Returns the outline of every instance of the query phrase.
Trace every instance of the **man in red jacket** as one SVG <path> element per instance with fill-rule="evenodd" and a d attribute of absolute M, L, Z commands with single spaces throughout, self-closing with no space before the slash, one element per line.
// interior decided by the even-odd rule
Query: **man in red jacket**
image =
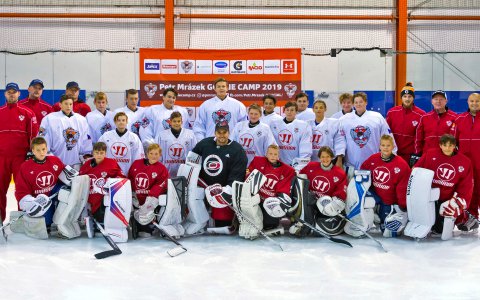
<path fill-rule="evenodd" d="M 19 101 L 19 105 L 20 104 L 28 108 L 33 111 L 37 119 L 38 124 L 41 124 L 42 119 L 48 114 L 53 111 L 52 106 L 43 100 L 41 98 L 43 92 L 44 86 L 43 82 L 39 79 L 35 79 L 31 81 L 28 89 L 29 95 L 28 97 Z"/>
<path fill-rule="evenodd" d="M 66 88 L 65 94 L 70 97 L 74 100 L 73 107 L 73 111 L 85 117 L 90 111 L 91 113 L 91 108 L 86 104 L 84 100 L 78 98 L 80 90 L 80 88 L 77 82 L 72 81 L 67 83 Z M 60 102 L 58 102 L 53 105 L 53 111 L 60 111 Z"/>

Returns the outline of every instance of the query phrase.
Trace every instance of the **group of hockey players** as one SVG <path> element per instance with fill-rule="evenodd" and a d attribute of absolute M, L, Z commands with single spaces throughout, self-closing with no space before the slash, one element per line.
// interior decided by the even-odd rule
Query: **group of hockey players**
<path fill-rule="evenodd" d="M 355 237 L 363 237 L 377 224 L 384 237 L 396 237 L 403 233 L 414 238 L 424 238 L 431 232 L 440 234 L 447 240 L 455 224 L 462 232 L 478 229 L 478 209 L 480 193 L 480 162 L 476 163 L 474 157 L 479 150 L 480 132 L 476 112 L 480 110 L 480 94 L 472 93 L 468 99 L 469 111 L 458 115 L 448 109 L 446 92 L 438 90 L 432 94 L 433 111 L 426 113 L 414 105 L 415 91 L 410 82 L 401 90 L 402 105 L 391 108 L 385 118 L 379 113 L 367 110 L 368 99 L 366 93 L 342 94 L 339 99 L 342 109 L 330 118 L 325 117 L 327 106 L 323 100 L 315 100 L 312 109 L 308 107 L 308 96 L 304 93 L 296 94 L 296 100 L 285 103 L 282 116 L 275 111 L 277 101 L 273 95 L 265 95 L 262 106 L 254 103 L 248 107 L 228 95 L 228 82 L 221 77 L 214 82 L 216 96 L 201 104 L 192 128 L 189 123 L 187 110 L 175 104 L 177 91 L 171 87 L 163 91 L 163 103 L 145 108 L 138 106 L 138 93 L 135 89 L 127 90 L 125 106 L 112 112 L 108 109 L 107 95 L 101 91 L 95 95 L 93 112 L 78 96 L 80 88 L 77 82 L 69 82 L 59 102 L 51 106 L 42 100 L 43 82 L 37 79 L 30 82 L 28 98 L 19 101 L 19 86 L 10 82 L 5 89 L 6 105 L 0 108 L 0 149 L 1 169 L 0 217 L 6 218 L 6 192 L 13 174 L 19 211 L 11 215 L 18 218 L 11 230 L 44 239 L 55 228 L 59 236 L 70 239 L 81 235 L 83 223 L 90 238 L 95 235 L 94 223 L 102 223 L 105 231 L 116 242 L 126 242 L 130 234 L 134 238 L 160 233 L 172 237 L 201 234 L 237 234 L 248 239 L 255 239 L 261 234 L 283 234 L 288 223 L 288 233 L 295 236 L 348 234 Z"/>

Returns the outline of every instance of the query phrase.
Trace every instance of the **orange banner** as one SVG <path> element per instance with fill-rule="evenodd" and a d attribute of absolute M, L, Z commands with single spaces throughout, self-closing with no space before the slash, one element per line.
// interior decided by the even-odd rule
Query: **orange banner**
<path fill-rule="evenodd" d="M 162 93 L 165 88 L 172 87 L 178 91 L 177 104 L 186 107 L 198 107 L 206 100 L 215 96 L 213 81 L 221 76 L 229 82 L 229 95 L 247 105 L 256 102 L 260 105 L 263 95 L 272 94 L 279 100 L 278 105 L 282 105 L 287 101 L 293 99 L 297 93 L 301 91 L 301 49 L 266 49 L 244 50 L 174 50 L 152 49 L 140 49 L 140 95 L 142 106 L 162 103 Z"/>

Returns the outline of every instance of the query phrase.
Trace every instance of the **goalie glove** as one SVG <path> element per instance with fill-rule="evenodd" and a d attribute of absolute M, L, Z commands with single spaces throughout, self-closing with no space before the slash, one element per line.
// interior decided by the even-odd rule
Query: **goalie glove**
<path fill-rule="evenodd" d="M 68 165 L 65 166 L 65 167 L 59 175 L 59 179 L 66 185 L 71 187 L 71 183 L 72 179 L 76 176 L 78 176 L 79 172 L 70 166 Z"/>
<path fill-rule="evenodd" d="M 384 221 L 385 228 L 383 234 L 384 237 L 396 237 L 401 235 L 408 221 L 408 217 L 407 212 L 403 210 L 397 205 L 393 205 L 389 214 Z"/>
<path fill-rule="evenodd" d="M 448 217 L 457 218 L 467 207 L 465 199 L 456 196 L 456 194 L 449 200 L 444 202 L 440 204 L 439 214 L 444 217 Z"/>
<path fill-rule="evenodd" d="M 134 217 L 137 222 L 142 225 L 147 225 L 151 223 L 154 219 L 155 217 L 154 209 L 159 205 L 159 200 L 155 197 L 147 196 L 147 197 L 144 204 L 139 207 L 139 209 L 134 211 Z"/>
<path fill-rule="evenodd" d="M 232 204 L 232 190 L 230 186 L 227 186 L 223 187 L 219 184 L 218 183 L 206 187 L 205 190 L 206 199 L 211 206 L 217 208 L 223 208 L 227 206 L 229 205 L 227 204 Z"/>
<path fill-rule="evenodd" d="M 292 206 L 292 200 L 287 194 L 281 193 L 276 197 L 272 197 L 266 198 L 264 202 L 263 201 L 263 206 L 266 212 L 271 216 L 275 218 L 281 218 L 285 216 L 287 212 Z"/>
<path fill-rule="evenodd" d="M 50 207 L 52 203 L 51 199 L 47 196 L 44 194 L 39 194 L 33 200 L 30 204 L 28 208 L 26 210 L 27 215 L 31 217 L 38 217 L 43 216 Z"/>
<path fill-rule="evenodd" d="M 410 168 L 412 168 L 418 161 L 421 157 L 421 154 L 411 154 L 410 158 L 409 163 Z"/>
<path fill-rule="evenodd" d="M 343 201 L 339 198 L 338 197 L 322 196 L 316 202 L 316 204 L 320 212 L 321 213 L 326 216 L 332 217 L 337 215 L 342 212 L 345 208 L 345 202 Z"/>

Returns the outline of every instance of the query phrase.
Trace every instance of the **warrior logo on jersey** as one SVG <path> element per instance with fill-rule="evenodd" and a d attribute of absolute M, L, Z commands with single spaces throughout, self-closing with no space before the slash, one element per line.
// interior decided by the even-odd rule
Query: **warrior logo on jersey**
<path fill-rule="evenodd" d="M 67 150 L 71 150 L 77 145 L 79 137 L 79 132 L 72 128 L 73 127 L 68 127 L 67 129 L 63 130 L 63 136 L 65 140 L 66 144 Z"/>
<path fill-rule="evenodd" d="M 385 167 L 381 166 L 374 169 L 373 173 L 375 182 L 384 183 L 388 182 L 388 181 L 390 178 L 390 171 Z"/>
<path fill-rule="evenodd" d="M 455 176 L 456 172 L 454 167 L 450 164 L 446 163 L 443 163 L 437 168 L 436 173 L 437 177 L 442 180 L 448 181 L 452 180 Z"/>
<path fill-rule="evenodd" d="M 215 124 L 217 124 L 223 122 L 230 122 L 231 117 L 231 113 L 222 109 L 219 110 L 212 113 L 212 118 Z"/>
<path fill-rule="evenodd" d="M 354 127 L 350 130 L 350 134 L 355 143 L 361 148 L 363 148 L 368 142 L 371 135 L 371 131 L 369 127 L 365 127 L 361 125 Z"/>
<path fill-rule="evenodd" d="M 203 168 L 207 175 L 212 176 L 216 176 L 220 174 L 222 172 L 223 168 L 223 163 L 219 156 L 218 156 L 214 154 L 207 156 L 203 163 Z"/>
<path fill-rule="evenodd" d="M 172 144 L 168 149 L 168 155 L 173 159 L 179 159 L 183 157 L 184 157 L 184 152 L 185 154 L 184 148 L 181 144 L 175 143 L 177 144 Z"/>
<path fill-rule="evenodd" d="M 113 143 L 110 149 L 113 156 L 117 158 L 125 157 L 126 156 L 128 152 L 128 148 L 124 143 L 120 142 L 116 142 L 114 143 Z"/>
<path fill-rule="evenodd" d="M 148 97 L 151 98 L 154 96 L 156 91 L 157 91 L 157 87 L 156 85 L 152 83 L 149 83 L 144 86 L 145 93 L 146 92 Z"/>
<path fill-rule="evenodd" d="M 291 132 L 289 130 L 285 129 L 281 131 L 280 131 L 278 135 L 278 138 L 281 144 L 286 145 L 290 145 L 293 141 L 293 136 Z"/>
<path fill-rule="evenodd" d="M 262 191 L 267 194 L 271 194 L 267 192 L 269 191 L 273 191 L 277 183 L 279 182 L 279 178 L 274 174 L 272 174 L 270 173 L 265 175 L 267 179 L 265 183 L 261 188 L 261 192 Z"/>
<path fill-rule="evenodd" d="M 106 132 L 112 130 L 112 127 L 110 123 L 108 122 L 104 124 L 100 129 L 100 131 L 102 135 Z"/>
<path fill-rule="evenodd" d="M 135 180 L 135 184 L 138 190 L 139 189 L 147 189 L 149 185 L 149 178 L 147 174 L 145 173 L 140 173 L 136 175 Z"/>
<path fill-rule="evenodd" d="M 322 136 L 323 136 L 321 131 L 314 130 L 313 132 L 312 139 L 312 144 L 313 144 L 318 147 L 318 145 L 320 142 L 322 138 Z"/>
<path fill-rule="evenodd" d="M 244 149 L 249 149 L 253 147 L 254 145 L 254 140 L 253 136 L 247 133 L 241 135 L 239 139 L 240 144 L 241 144 Z"/>
<path fill-rule="evenodd" d="M 171 127 L 171 122 L 169 118 L 162 120 L 162 125 L 164 128 L 165 129 L 170 129 Z"/>
<path fill-rule="evenodd" d="M 323 194 L 329 191 L 330 187 L 330 183 L 328 179 L 326 177 L 322 176 L 316 176 L 312 181 L 312 188 L 318 193 Z"/>
<path fill-rule="evenodd" d="M 43 171 L 37 175 L 36 180 L 37 186 L 43 189 L 50 187 L 54 184 L 54 175 L 51 173 L 47 171 Z"/>

